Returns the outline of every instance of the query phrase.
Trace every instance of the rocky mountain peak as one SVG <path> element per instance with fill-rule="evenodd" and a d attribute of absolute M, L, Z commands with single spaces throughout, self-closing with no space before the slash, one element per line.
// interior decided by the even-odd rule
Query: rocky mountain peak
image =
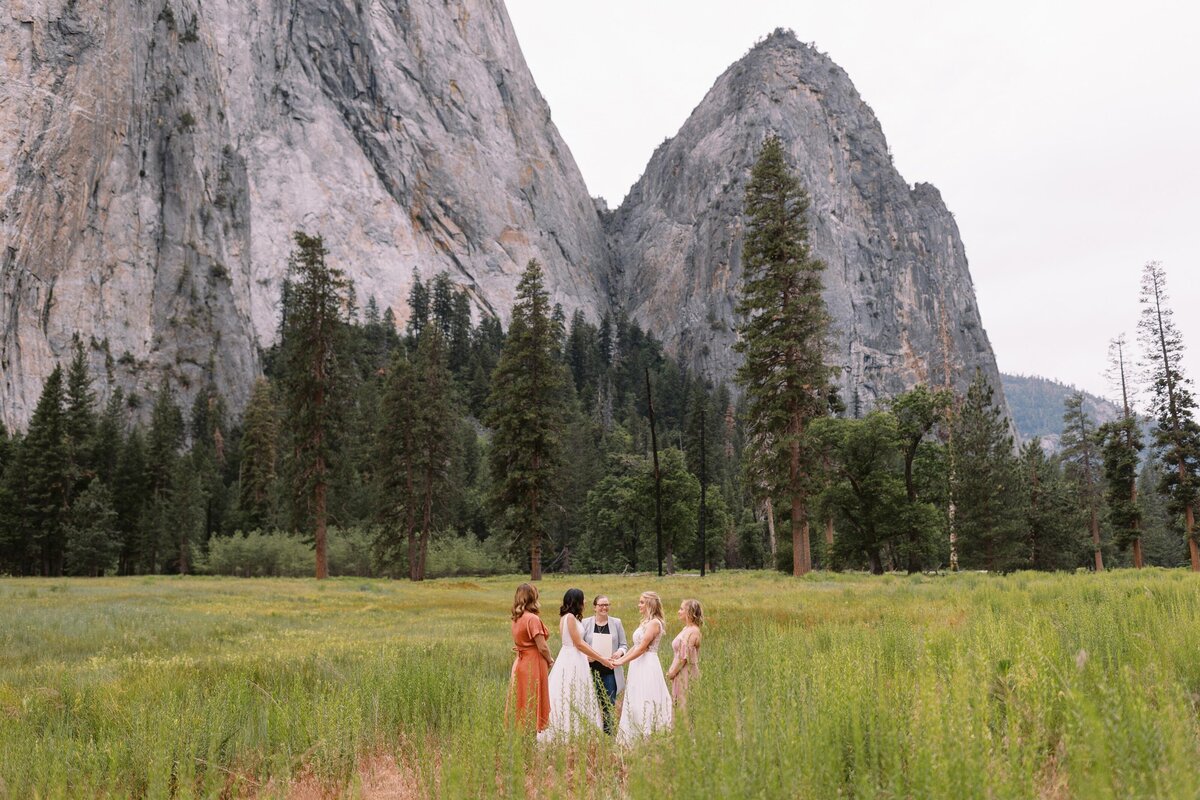
<path fill-rule="evenodd" d="M 809 221 L 814 252 L 826 262 L 825 299 L 834 318 L 832 350 L 841 370 L 842 395 L 852 409 L 866 410 L 883 398 L 921 382 L 965 387 L 977 365 L 1000 391 L 999 375 L 975 303 L 965 253 L 956 225 L 936 188 L 923 183 L 911 188 L 893 166 L 881 126 L 844 71 L 823 54 L 785 30 L 776 30 L 723 73 L 675 135 L 656 150 L 643 176 L 607 224 L 618 290 L 633 318 L 663 338 L 671 350 L 717 381 L 731 378 L 740 359 L 733 350 L 737 285 L 741 277 L 742 210 L 745 182 L 764 139 L 777 134 L 812 199 Z"/>

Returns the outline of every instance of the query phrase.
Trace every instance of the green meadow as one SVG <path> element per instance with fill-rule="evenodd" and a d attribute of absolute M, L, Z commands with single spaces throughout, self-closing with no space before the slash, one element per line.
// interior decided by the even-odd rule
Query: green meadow
<path fill-rule="evenodd" d="M 0 797 L 623 797 L 1101 798 L 1200 797 L 1200 577 L 1178 570 L 1069 575 L 858 576 L 818 574 L 799 580 L 776 573 L 722 572 L 706 577 L 553 576 L 542 583 L 543 617 L 553 631 L 559 598 L 567 587 L 608 593 L 632 632 L 638 591 L 655 588 L 665 599 L 671 636 L 680 628 L 673 611 L 684 596 L 702 599 L 707 617 L 700 682 L 688 711 L 670 734 L 624 751 L 600 735 L 564 746 L 538 747 L 504 729 L 505 692 L 511 661 L 508 608 L 518 577 L 428 581 L 189 578 L 0 579 Z"/>

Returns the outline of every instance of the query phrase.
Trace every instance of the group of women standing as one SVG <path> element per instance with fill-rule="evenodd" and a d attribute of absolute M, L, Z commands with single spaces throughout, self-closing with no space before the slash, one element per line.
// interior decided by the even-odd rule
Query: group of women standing
<path fill-rule="evenodd" d="M 653 591 L 642 592 L 637 602 L 641 620 L 632 637 L 632 647 L 626 652 L 623 647 L 606 656 L 588 644 L 598 618 L 589 618 L 589 635 L 585 638 L 582 615 L 584 596 L 580 589 L 567 590 L 560 608 L 559 630 L 562 644 L 557 660 L 551 654 L 547 640 L 550 633 L 538 615 L 540 609 L 537 588 L 525 582 L 516 589 L 512 611 L 512 634 L 517 655 L 512 668 L 509 702 L 509 720 L 519 728 L 537 731 L 538 741 L 561 740 L 593 729 L 608 730 L 605 720 L 610 695 L 596 675 L 592 663 L 611 670 L 629 666 L 616 734 L 618 742 L 629 744 L 672 726 L 675 708 L 684 708 L 690 684 L 699 676 L 702 610 L 698 600 L 684 599 L 677 614 L 685 626 L 672 642 L 673 660 L 665 676 L 657 652 L 667 630 L 660 597 Z M 618 627 L 621 620 L 604 615 L 602 623 L 606 629 L 610 618 Z"/>

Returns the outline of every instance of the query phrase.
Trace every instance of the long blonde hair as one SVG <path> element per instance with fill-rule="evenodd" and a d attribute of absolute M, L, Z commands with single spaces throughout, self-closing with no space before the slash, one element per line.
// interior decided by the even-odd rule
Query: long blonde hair
<path fill-rule="evenodd" d="M 538 590 L 532 584 L 522 583 L 516 588 L 512 609 L 512 618 L 515 622 L 526 612 L 537 614 L 540 609 Z"/>
<path fill-rule="evenodd" d="M 699 627 L 703 624 L 703 614 L 701 605 L 699 601 L 695 599 L 686 599 L 682 601 L 682 605 L 689 623 Z"/>
<path fill-rule="evenodd" d="M 653 591 L 645 591 L 639 596 L 646 601 L 646 610 L 643 614 L 643 618 L 646 622 L 650 619 L 657 619 L 662 625 L 665 631 L 665 619 L 663 614 L 661 597 Z"/>

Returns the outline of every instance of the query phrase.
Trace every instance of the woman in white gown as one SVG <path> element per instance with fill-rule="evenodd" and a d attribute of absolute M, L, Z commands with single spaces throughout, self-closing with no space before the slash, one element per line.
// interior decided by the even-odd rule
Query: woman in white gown
<path fill-rule="evenodd" d="M 548 726 L 536 736 L 539 742 L 560 741 L 594 730 L 602 731 L 601 708 L 588 659 L 594 659 L 606 665 L 610 663 L 584 641 L 580 619 L 584 604 L 584 593 L 573 587 L 565 593 L 560 613 L 561 649 L 548 678 L 550 709 Z"/>
<path fill-rule="evenodd" d="M 633 647 L 626 655 L 613 661 L 614 666 L 629 664 L 626 680 L 617 740 L 623 744 L 631 744 L 657 731 L 670 729 L 673 719 L 673 705 L 658 654 L 658 648 L 665 632 L 661 600 L 656 592 L 644 592 L 639 598 L 638 607 L 643 620 L 632 636 Z"/>

